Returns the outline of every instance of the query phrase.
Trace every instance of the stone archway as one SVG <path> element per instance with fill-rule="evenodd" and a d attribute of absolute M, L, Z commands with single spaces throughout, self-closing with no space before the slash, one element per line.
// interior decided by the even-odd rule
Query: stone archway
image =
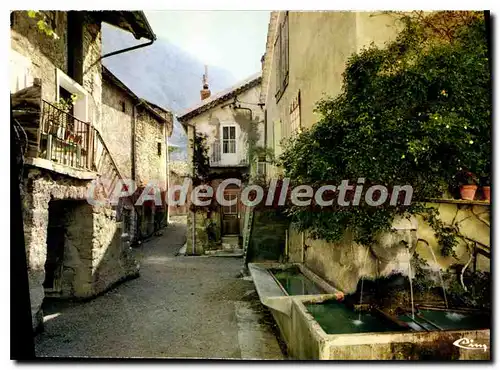
<path fill-rule="evenodd" d="M 43 313 L 41 308 L 45 294 L 44 288 L 45 276 L 45 266 L 47 259 L 47 238 L 49 223 L 49 203 L 53 201 L 66 201 L 79 203 L 91 214 L 92 206 L 86 202 L 87 191 L 90 181 L 61 176 L 52 175 L 45 171 L 31 169 L 25 172 L 25 181 L 22 188 L 24 229 L 30 291 L 31 308 L 34 330 L 43 323 Z M 87 216 L 89 221 L 92 230 L 92 218 Z M 93 241 L 89 241 L 89 249 Z"/>

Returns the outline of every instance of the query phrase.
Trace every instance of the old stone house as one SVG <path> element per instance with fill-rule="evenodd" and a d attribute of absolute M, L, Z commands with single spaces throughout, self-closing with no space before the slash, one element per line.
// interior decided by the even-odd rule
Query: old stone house
<path fill-rule="evenodd" d="M 258 73 L 217 94 L 211 94 L 205 77 L 199 104 L 182 113 L 178 119 L 183 125 L 187 133 L 189 142 L 188 155 L 192 176 L 195 147 L 194 140 L 196 135 L 205 135 L 209 161 L 209 179 L 214 191 L 224 179 L 235 178 L 247 182 L 251 171 L 263 171 L 258 158 L 254 154 L 255 148 L 264 144 L 264 131 L 263 110 L 259 104 L 261 74 Z M 244 212 L 240 199 L 240 189 L 233 185 L 228 185 L 224 191 L 225 199 L 236 199 L 235 205 L 226 207 L 218 206 L 214 209 L 206 210 L 190 211 L 188 217 L 187 254 L 202 254 L 210 250 L 240 250 L 243 232 Z"/>
<path fill-rule="evenodd" d="M 173 117 L 172 113 L 152 103 L 140 98 L 134 93 L 109 70 L 103 66 L 102 119 L 104 123 L 102 130 L 102 135 L 115 162 L 123 176 L 134 181 L 137 187 L 133 198 L 137 200 L 148 184 L 153 183 L 157 185 L 161 195 L 162 204 L 156 204 L 152 201 L 147 201 L 140 205 L 126 209 L 124 215 L 126 232 L 130 235 L 133 241 L 141 240 L 150 236 L 166 224 L 168 210 L 165 201 L 167 185 L 167 166 L 166 139 L 172 134 L 173 124 Z"/>
<path fill-rule="evenodd" d="M 185 180 L 190 178 L 190 176 L 188 163 L 184 161 L 169 161 L 168 165 L 170 177 L 169 182 L 171 188 L 176 187 L 182 186 Z M 172 204 L 168 206 L 168 212 L 170 216 L 184 216 L 188 214 L 188 208 L 187 204 L 179 205 L 181 204 Z M 176 191 L 173 195 L 175 200 L 180 200 L 180 194 Z"/>
<path fill-rule="evenodd" d="M 117 207 L 106 202 L 112 189 L 123 176 L 102 134 L 106 122 L 103 118 L 103 79 L 101 47 L 101 23 L 106 22 L 133 34 L 138 39 L 148 39 L 144 46 L 151 44 L 156 38 L 143 12 L 113 11 L 42 11 L 33 18 L 24 11 L 11 12 L 10 90 L 14 123 L 24 129 L 26 140 L 24 178 L 21 191 L 23 202 L 23 217 L 33 322 L 34 329 L 42 324 L 42 303 L 45 296 L 88 298 L 100 293 L 126 277 L 137 275 L 139 266 L 129 253 L 129 237 L 122 229 L 123 202 Z M 53 37 L 41 31 L 37 25 L 40 16 L 58 37 Z M 76 99 L 75 104 L 67 104 L 73 95 Z M 102 202 L 98 204 L 89 202 L 89 197 Z"/>
<path fill-rule="evenodd" d="M 282 144 L 301 129 L 313 127 L 318 118 L 314 112 L 314 105 L 324 96 L 336 96 L 342 89 L 342 77 L 348 57 L 373 43 L 379 47 L 395 38 L 400 28 L 392 15 L 379 12 L 359 12 L 349 11 L 327 12 L 308 12 L 276 11 L 271 13 L 267 38 L 266 50 L 263 60 L 261 102 L 265 104 L 266 146 L 277 158 L 282 152 Z M 293 224 L 289 226 L 285 260 L 302 263 L 341 290 L 348 293 L 354 292 L 362 276 L 373 278 L 388 275 L 395 271 L 408 274 L 408 258 L 405 248 L 397 245 L 402 240 L 409 241 L 414 251 L 428 262 L 433 269 L 445 269 L 457 261 L 450 257 L 443 257 L 439 252 L 440 247 L 430 226 L 419 218 L 411 221 L 398 220 L 393 224 L 393 233 L 381 235 L 377 245 L 372 246 L 367 263 L 363 263 L 367 247 L 353 242 L 347 234 L 344 241 L 338 245 L 310 238 L 307 233 L 298 233 Z M 468 204 L 458 201 L 444 199 L 434 204 L 439 211 L 445 223 L 458 222 L 461 233 L 474 242 L 476 246 L 473 257 L 475 269 L 490 271 L 490 238 L 489 205 L 473 201 Z M 471 254 L 462 240 L 456 250 L 459 263 L 466 264 Z M 275 165 L 267 164 L 266 180 L 282 176 L 282 170 Z"/>

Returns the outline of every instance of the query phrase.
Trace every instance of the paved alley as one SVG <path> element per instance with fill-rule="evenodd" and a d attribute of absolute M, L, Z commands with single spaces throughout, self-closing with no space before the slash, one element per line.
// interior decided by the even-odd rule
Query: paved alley
<path fill-rule="evenodd" d="M 101 296 L 87 303 L 53 302 L 45 306 L 45 330 L 35 338 L 37 356 L 144 357 L 179 358 L 244 359 L 284 359 L 275 335 L 274 320 L 260 303 L 252 282 L 236 277 L 243 266 L 241 258 L 175 256 L 185 241 L 185 224 L 178 221 L 163 230 L 163 235 L 145 243 L 135 251 L 141 264 L 141 276 L 120 285 Z"/>

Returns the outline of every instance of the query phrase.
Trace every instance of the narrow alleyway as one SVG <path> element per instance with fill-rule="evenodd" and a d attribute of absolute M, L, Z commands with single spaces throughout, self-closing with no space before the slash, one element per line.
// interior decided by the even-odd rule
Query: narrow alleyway
<path fill-rule="evenodd" d="M 36 337 L 36 356 L 144 357 L 235 359 L 284 359 L 274 332 L 272 316 L 262 308 L 252 282 L 236 277 L 242 266 L 242 260 L 237 258 L 195 257 L 175 256 L 184 243 L 186 225 L 179 221 L 163 230 L 163 236 L 154 238 L 136 250 L 138 258 L 141 262 L 141 276 L 118 286 L 104 295 L 86 303 L 53 302 L 45 307 L 45 331 Z"/>

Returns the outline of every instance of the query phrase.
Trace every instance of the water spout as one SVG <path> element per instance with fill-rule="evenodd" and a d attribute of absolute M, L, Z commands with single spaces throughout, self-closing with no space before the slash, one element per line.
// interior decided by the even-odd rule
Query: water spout
<path fill-rule="evenodd" d="M 408 274 L 410 285 L 410 293 L 411 301 L 412 317 L 413 321 L 415 319 L 414 310 L 414 304 L 413 293 L 412 280 L 411 261 L 411 255 L 409 251 L 410 250 L 407 250 L 408 258 Z"/>
<path fill-rule="evenodd" d="M 364 274 L 362 277 L 361 283 L 360 302 L 359 316 L 358 319 L 359 323 L 354 322 L 356 326 L 362 323 L 361 318 L 361 312 L 362 306 L 361 308 L 363 297 L 364 278 Z M 364 270 L 366 265 L 368 254 L 370 249 L 368 248 L 367 247 L 363 264 L 363 270 Z"/>
<path fill-rule="evenodd" d="M 429 243 L 426 243 L 432 255 L 435 262 L 438 267 L 438 272 L 442 288 L 444 297 L 445 303 L 446 308 L 448 309 L 448 304 L 445 286 L 441 271 L 435 255 L 433 250 Z"/>

